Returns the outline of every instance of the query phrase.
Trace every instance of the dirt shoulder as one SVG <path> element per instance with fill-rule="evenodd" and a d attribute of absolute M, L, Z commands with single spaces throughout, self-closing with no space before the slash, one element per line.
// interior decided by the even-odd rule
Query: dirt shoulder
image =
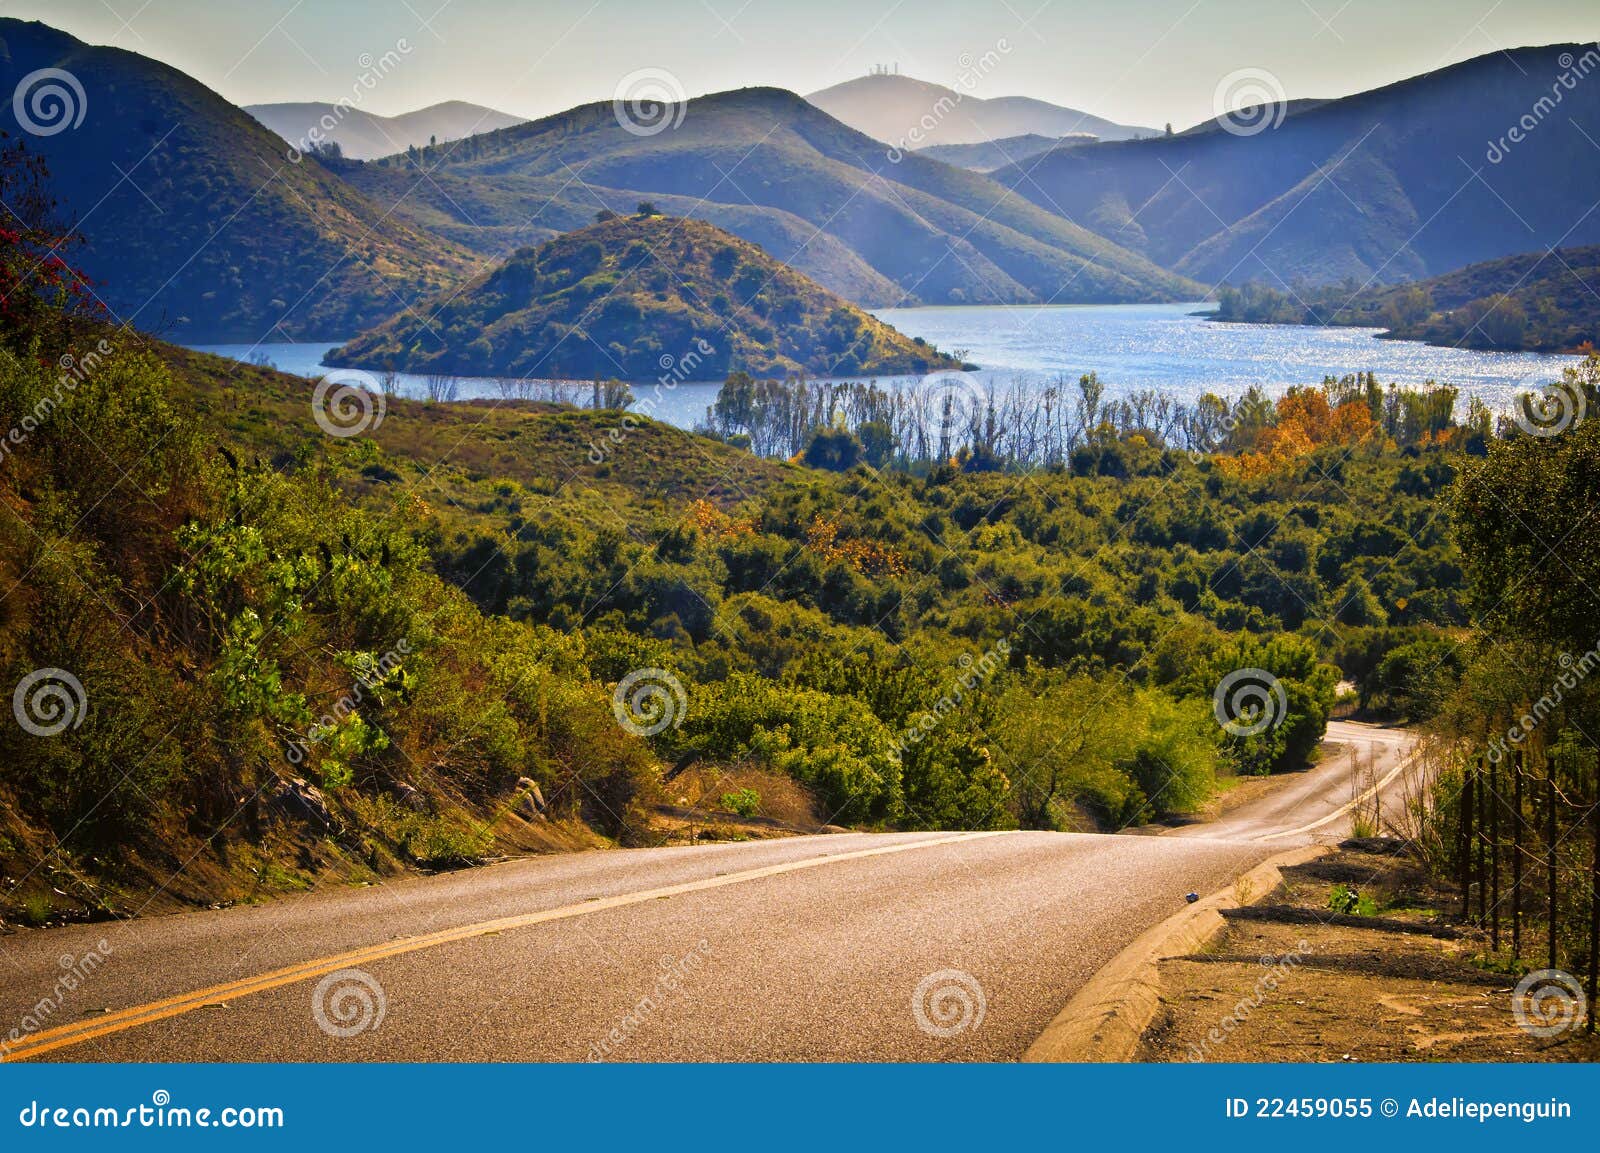
<path fill-rule="evenodd" d="M 1600 1040 L 1575 1031 L 1543 1039 L 1521 1029 L 1514 1014 L 1515 977 L 1474 962 L 1490 954 L 1485 934 L 1455 924 L 1448 914 L 1454 895 L 1434 885 L 1410 857 L 1360 850 L 1348 841 L 1337 853 L 1285 870 L 1282 889 L 1257 905 L 1226 912 L 1227 928 L 1201 953 L 1160 961 L 1161 1008 L 1141 1044 L 1138 1059 L 1156 1062 L 1437 1061 L 1592 1061 L 1600 1058 Z"/>

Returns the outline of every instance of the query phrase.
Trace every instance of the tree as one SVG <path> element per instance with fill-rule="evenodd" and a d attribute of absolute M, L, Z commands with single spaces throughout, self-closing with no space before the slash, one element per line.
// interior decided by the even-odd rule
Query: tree
<path fill-rule="evenodd" d="M 1423 286 L 1411 285 L 1398 291 L 1385 309 L 1385 322 L 1391 329 L 1404 330 L 1425 322 L 1433 312 L 1432 294 Z"/>
<path fill-rule="evenodd" d="M 862 443 L 847 429 L 832 427 L 817 430 L 804 450 L 803 460 L 808 466 L 838 472 L 848 471 L 860 461 L 862 454 Z"/>
<path fill-rule="evenodd" d="M 20 351 L 35 336 L 48 347 L 64 346 L 80 325 L 105 317 L 91 281 L 63 256 L 82 243 L 82 237 L 55 219 L 56 201 L 48 190 L 49 172 L 42 158 L 27 151 L 24 142 L 13 143 L 0 131 L 0 200 L 8 210 L 0 224 L 0 339 Z"/>
<path fill-rule="evenodd" d="M 861 424 L 857 429 L 866 462 L 874 468 L 883 468 L 891 461 L 896 445 L 895 435 L 891 426 L 886 421 L 868 421 Z"/>
<path fill-rule="evenodd" d="M 1485 459 L 1463 466 L 1451 510 L 1477 619 L 1497 635 L 1565 645 L 1577 652 L 1595 647 L 1595 621 L 1600 618 L 1600 520 L 1593 513 L 1600 500 L 1600 421 L 1592 417 L 1556 435 L 1519 437 L 1493 442 Z M 1592 354 L 1577 368 L 1568 368 L 1561 386 L 1571 407 L 1580 395 L 1591 414 L 1600 402 L 1600 354 Z"/>

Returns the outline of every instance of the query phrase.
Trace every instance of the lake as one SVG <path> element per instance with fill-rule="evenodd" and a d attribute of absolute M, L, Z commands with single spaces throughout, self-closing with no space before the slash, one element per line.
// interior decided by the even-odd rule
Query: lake
<path fill-rule="evenodd" d="M 1483 352 L 1377 339 L 1378 329 L 1222 324 L 1195 315 L 1206 303 L 1148 305 L 980 306 L 874 310 L 874 314 L 908 335 L 921 337 L 945 351 L 963 350 L 966 359 L 981 366 L 980 378 L 1008 384 L 1017 379 L 1044 382 L 1094 371 L 1105 384 L 1108 397 L 1151 387 L 1188 402 L 1208 391 L 1233 397 L 1255 383 L 1275 393 L 1293 384 L 1319 384 L 1324 375 L 1371 370 L 1385 383 L 1447 382 L 1503 411 L 1517 394 L 1559 378 L 1561 368 L 1575 358 L 1531 353 Z M 634 384 L 644 412 L 686 428 L 702 421 L 720 382 L 682 383 L 670 388 Z M 198 345 L 201 350 L 241 359 L 262 354 L 281 370 L 314 377 L 326 371 L 319 362 L 335 342 Z M 492 379 L 460 378 L 461 398 L 501 395 Z M 399 387 L 406 395 L 423 395 L 424 378 L 402 374 Z M 572 390 L 575 399 L 584 400 L 588 391 L 581 384 Z"/>

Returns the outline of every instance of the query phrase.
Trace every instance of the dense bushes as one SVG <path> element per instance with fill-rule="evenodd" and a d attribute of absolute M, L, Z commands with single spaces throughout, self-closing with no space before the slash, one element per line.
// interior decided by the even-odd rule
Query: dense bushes
<path fill-rule="evenodd" d="M 29 821 L 50 829 L 71 853 L 158 849 L 184 831 L 206 838 L 241 813 L 260 814 L 280 779 L 304 775 L 325 792 L 344 848 L 360 856 L 374 838 L 392 853 L 430 864 L 488 850 L 500 801 L 526 776 L 541 785 L 553 813 L 578 815 L 615 837 L 639 836 L 656 763 L 643 744 L 616 726 L 606 687 L 591 677 L 582 638 L 483 616 L 462 593 L 438 579 L 412 524 L 353 507 L 319 469 L 286 475 L 243 464 L 188 420 L 164 366 L 129 347 L 110 351 L 53 406 L 59 382 L 39 358 L 0 351 L 0 423 L 28 431 L 7 457 L 0 483 L 7 496 L 0 518 L 10 595 L 0 618 L 0 674 L 8 689 L 40 669 L 72 690 L 71 723 L 54 735 L 8 737 L 0 789 Z M 383 816 L 404 801 L 404 823 Z"/>

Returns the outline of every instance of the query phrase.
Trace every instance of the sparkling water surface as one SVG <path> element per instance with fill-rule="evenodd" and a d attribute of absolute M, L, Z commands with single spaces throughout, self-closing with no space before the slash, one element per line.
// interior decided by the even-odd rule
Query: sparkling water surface
<path fill-rule="evenodd" d="M 919 336 L 980 366 L 979 377 L 1001 386 L 1019 382 L 1041 387 L 1061 378 L 1073 383 L 1081 373 L 1096 372 L 1111 397 L 1150 387 L 1187 402 L 1208 391 L 1233 397 L 1254 383 L 1275 394 L 1293 384 L 1317 384 L 1326 375 L 1373 370 L 1384 383 L 1419 384 L 1429 380 L 1457 385 L 1464 396 L 1475 396 L 1503 411 L 1517 394 L 1557 380 L 1571 357 L 1434 347 L 1416 342 L 1378 339 L 1379 329 L 1215 323 L 1198 314 L 1210 305 L 1193 303 L 1149 305 L 1030 306 L 974 306 L 875 310 L 874 314 L 908 335 Z M 703 420 L 721 382 L 632 385 L 640 410 L 687 429 Z M 322 359 L 339 341 L 194 346 L 241 360 L 260 355 L 282 370 L 311 377 L 323 375 Z M 502 395 L 492 379 L 460 377 L 459 396 L 464 399 Z M 424 396 L 423 377 L 401 373 L 399 391 L 410 396 Z M 568 388 L 574 400 L 587 400 L 587 386 L 578 382 Z"/>

